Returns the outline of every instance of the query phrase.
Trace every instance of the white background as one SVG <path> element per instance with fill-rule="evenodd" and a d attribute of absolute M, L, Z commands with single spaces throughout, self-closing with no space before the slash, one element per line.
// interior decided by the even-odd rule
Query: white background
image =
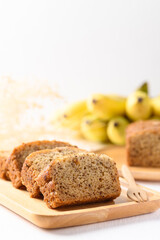
<path fill-rule="evenodd" d="M 4 75 L 8 74 L 20 77 L 34 77 L 38 79 L 48 80 L 58 85 L 62 93 L 70 99 L 83 98 L 94 92 L 129 94 L 144 80 L 149 80 L 152 95 L 160 94 L 160 1 L 152 0 L 113 0 L 109 1 L 101 0 L 84 0 L 76 1 L 48 0 L 40 1 L 34 0 L 20 1 L 14 0 L 10 1 L 6 0 L 0 0 L 0 75 Z M 159 239 L 160 235 L 159 229 L 160 217 L 160 211 L 149 215 L 114 221 L 86 226 L 53 231 L 42 230 L 36 227 L 0 206 L 0 239 L 93 239 L 141 239 Z M 159 183 L 150 185 L 155 189 L 159 190 Z"/>
<path fill-rule="evenodd" d="M 98 92 L 112 92 L 126 94 L 131 92 L 145 79 L 150 81 L 152 95 L 160 94 L 160 0 L 98 0 L 65 0 L 38 0 L 22 0 L 6 1 L 0 0 L 0 75 L 8 74 L 12 74 L 20 76 L 33 76 L 40 79 L 46 79 L 57 83 L 65 94 L 71 98 L 79 98 L 86 97 L 89 93 Z"/>

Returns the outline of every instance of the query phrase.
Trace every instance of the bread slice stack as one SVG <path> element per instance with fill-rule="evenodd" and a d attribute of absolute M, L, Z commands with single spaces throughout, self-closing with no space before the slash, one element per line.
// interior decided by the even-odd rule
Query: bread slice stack
<path fill-rule="evenodd" d="M 9 178 L 10 178 L 14 187 L 19 188 L 23 187 L 22 181 L 21 178 L 21 172 L 23 165 L 24 162 L 27 156 L 33 152 L 34 152 L 45 149 L 52 149 L 57 147 L 68 146 L 72 146 L 68 143 L 63 142 L 52 140 L 54 141 L 50 141 L 45 140 L 41 141 L 38 141 L 26 143 L 24 143 L 21 145 L 15 148 L 14 148 L 9 157 L 7 164 L 9 166 L 7 166 Z"/>
<path fill-rule="evenodd" d="M 7 153 L 5 154 L 6 164 L 5 171 L 9 176 L 13 184 L 17 189 L 25 186 L 31 197 L 35 197 L 38 198 L 43 196 L 48 207 L 55 208 L 62 206 L 73 205 L 94 202 L 98 202 L 113 199 L 119 196 L 121 191 L 120 187 L 118 174 L 115 162 L 111 158 L 104 154 L 98 155 L 100 154 L 91 153 L 73 146 L 68 143 L 53 141 L 35 141 L 37 142 L 26 143 L 19 146 L 14 149 L 11 154 Z M 0 169 L 3 164 L 0 164 Z M 1 157 L 0 158 L 0 162 L 2 162 Z"/>

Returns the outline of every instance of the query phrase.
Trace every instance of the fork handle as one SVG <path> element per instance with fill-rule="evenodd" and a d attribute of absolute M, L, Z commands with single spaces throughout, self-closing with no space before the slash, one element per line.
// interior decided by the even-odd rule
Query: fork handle
<path fill-rule="evenodd" d="M 122 165 L 122 169 L 120 170 L 122 170 L 122 174 L 125 179 L 126 179 L 129 184 L 130 185 L 135 186 L 136 184 L 136 183 L 129 169 L 126 165 Z"/>

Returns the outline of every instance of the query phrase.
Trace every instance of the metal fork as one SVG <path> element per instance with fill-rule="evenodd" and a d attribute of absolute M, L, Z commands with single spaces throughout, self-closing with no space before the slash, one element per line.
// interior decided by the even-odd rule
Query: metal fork
<path fill-rule="evenodd" d="M 126 165 L 122 165 L 122 174 L 123 176 L 127 181 L 129 185 L 127 193 L 128 198 L 129 198 L 134 201 L 139 202 L 144 202 L 148 200 L 148 198 L 147 193 L 138 186 L 137 185 L 129 169 Z"/>

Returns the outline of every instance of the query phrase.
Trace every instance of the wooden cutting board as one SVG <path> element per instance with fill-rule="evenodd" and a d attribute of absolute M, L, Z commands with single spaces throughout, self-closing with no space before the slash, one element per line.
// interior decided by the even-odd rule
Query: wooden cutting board
<path fill-rule="evenodd" d="M 129 167 L 135 179 L 139 180 L 156 181 L 160 181 L 160 168 L 153 168 L 135 167 Z M 122 175 L 121 172 L 121 168 L 123 164 L 126 164 L 127 166 L 126 154 L 125 147 L 111 146 L 107 146 L 107 147 L 101 150 L 95 151 L 99 153 L 104 153 L 111 157 L 116 161 L 120 176 Z"/>
<path fill-rule="evenodd" d="M 16 189 L 12 186 L 11 182 L 0 179 L 0 203 L 6 207 L 39 227 L 44 228 L 58 228 L 95 223 L 110 220 L 128 217 L 143 214 L 152 212 L 160 208 L 160 194 L 155 191 L 143 187 L 141 187 L 147 191 L 149 197 L 149 201 L 145 202 L 137 203 L 129 200 L 126 195 L 127 187 L 128 186 L 124 179 L 121 179 L 121 184 L 122 192 L 120 196 L 116 200 L 112 201 L 94 204 L 89 204 L 78 206 L 61 208 L 57 209 L 49 209 L 46 205 L 43 200 L 30 198 L 28 191 Z"/>

